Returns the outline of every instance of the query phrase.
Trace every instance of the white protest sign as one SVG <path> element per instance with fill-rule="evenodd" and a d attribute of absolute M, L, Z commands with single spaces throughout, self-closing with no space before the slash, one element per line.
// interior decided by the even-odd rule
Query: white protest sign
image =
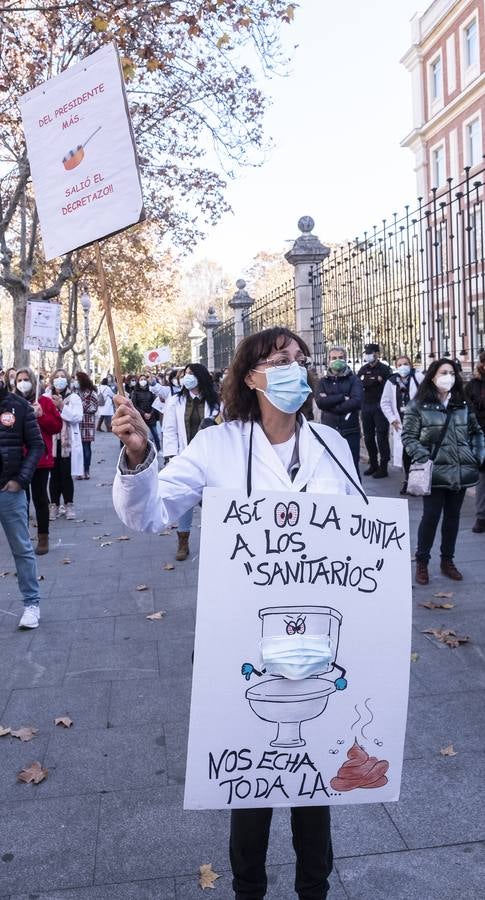
<path fill-rule="evenodd" d="M 171 351 L 169 346 L 165 345 L 162 347 L 153 349 L 145 352 L 144 355 L 144 364 L 152 366 L 163 364 L 171 359 Z"/>
<path fill-rule="evenodd" d="M 116 48 L 113 44 L 109 44 L 23 96 L 20 104 L 46 259 L 51 259 L 136 223 L 143 217 L 143 202 L 134 142 L 126 100 L 123 78 Z"/>
<path fill-rule="evenodd" d="M 24 350 L 46 350 L 57 351 L 59 344 L 60 314 L 61 309 L 60 304 L 38 301 L 27 301 L 24 331 Z"/>
<path fill-rule="evenodd" d="M 254 492 L 249 501 L 244 493 L 210 488 L 204 490 L 196 637 L 185 797 L 185 809 L 348 804 L 391 801 L 399 798 L 408 696 L 411 628 L 411 582 L 407 503 L 401 500 L 373 499 L 366 506 L 361 497 L 279 492 Z M 307 660 L 316 645 L 325 648 L 326 658 L 313 668 L 313 674 L 294 680 L 268 671 L 281 666 L 281 650 L 294 661 L 292 640 L 304 647 Z"/>

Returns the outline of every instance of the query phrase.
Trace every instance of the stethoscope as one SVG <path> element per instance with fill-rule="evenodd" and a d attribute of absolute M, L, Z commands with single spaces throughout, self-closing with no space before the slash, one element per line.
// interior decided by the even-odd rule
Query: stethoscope
<path fill-rule="evenodd" d="M 347 471 L 339 460 L 328 446 L 321 436 L 309 426 L 310 432 L 324 448 L 332 459 L 337 465 L 360 494 L 367 505 L 369 501 L 365 493 L 360 486 Z M 250 498 L 252 491 L 252 469 L 253 447 L 254 420 L 252 420 L 250 429 L 249 444 L 247 467 L 247 494 Z M 300 492 L 306 492 L 307 488 L 307 483 L 300 490 Z"/>

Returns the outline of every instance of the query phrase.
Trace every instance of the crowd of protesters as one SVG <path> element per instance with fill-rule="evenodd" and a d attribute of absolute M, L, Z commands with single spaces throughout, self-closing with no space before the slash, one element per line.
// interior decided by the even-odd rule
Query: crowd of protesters
<path fill-rule="evenodd" d="M 359 478 L 388 478 L 390 463 L 404 471 L 400 494 L 406 495 L 411 464 L 433 459 L 432 489 L 423 498 L 423 514 L 418 533 L 416 583 L 428 584 L 428 564 L 438 525 L 441 519 L 441 573 L 456 581 L 463 577 L 453 562 L 461 509 L 467 488 L 476 484 L 476 520 L 472 531 L 485 534 L 485 468 L 483 463 L 485 422 L 485 353 L 481 353 L 473 376 L 464 384 L 459 363 L 448 359 L 434 360 L 425 373 L 416 369 L 407 355 L 398 356 L 393 368 L 380 358 L 379 344 L 371 343 L 364 347 L 363 365 L 351 368 L 345 346 L 330 349 L 325 372 L 319 375 L 310 364 L 305 371 L 311 391 L 300 409 L 304 417 L 336 430 L 347 443 Z M 110 372 L 96 384 L 87 373 L 79 371 L 72 376 L 63 368 L 38 378 L 30 367 L 0 371 L 0 519 L 15 559 L 25 608 L 20 625 L 35 628 L 39 620 L 39 594 L 35 557 L 49 552 L 49 524 L 58 519 L 76 520 L 75 482 L 89 479 L 93 441 L 99 432 L 111 433 L 118 385 Z M 123 390 L 143 419 L 160 467 L 167 466 L 187 448 L 200 430 L 225 420 L 225 388 L 228 369 L 211 373 L 199 362 L 160 372 L 145 370 L 124 375 Z M 188 559 L 193 507 L 185 511 L 177 523 L 178 542 L 176 561 Z M 29 503 L 33 505 L 37 527 L 35 551 L 29 535 Z M 361 474 L 362 436 L 367 456 L 366 466 Z"/>

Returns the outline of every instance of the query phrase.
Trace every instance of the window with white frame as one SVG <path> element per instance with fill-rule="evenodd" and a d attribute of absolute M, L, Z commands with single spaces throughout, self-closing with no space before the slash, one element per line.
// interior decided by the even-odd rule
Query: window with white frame
<path fill-rule="evenodd" d="M 445 152 L 443 144 L 436 147 L 432 150 L 432 166 L 433 186 L 438 188 L 445 184 Z"/>
<path fill-rule="evenodd" d="M 430 63 L 430 88 L 431 102 L 434 103 L 442 99 L 442 67 L 441 56 L 439 56 Z"/>
<path fill-rule="evenodd" d="M 479 52 L 478 37 L 478 28 L 476 19 L 472 19 L 465 27 L 463 33 L 463 46 L 465 67 L 468 68 L 475 67 L 478 63 Z"/>
<path fill-rule="evenodd" d="M 482 151 L 482 147 L 481 124 L 480 119 L 478 116 L 467 123 L 465 127 L 465 150 L 466 164 L 472 167 L 476 165 L 481 161 Z"/>

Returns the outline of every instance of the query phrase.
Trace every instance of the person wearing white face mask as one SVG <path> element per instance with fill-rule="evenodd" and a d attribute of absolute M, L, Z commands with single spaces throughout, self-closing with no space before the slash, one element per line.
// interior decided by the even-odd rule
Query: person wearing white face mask
<path fill-rule="evenodd" d="M 84 463 L 80 427 L 83 417 L 83 407 L 80 397 L 68 388 L 68 377 L 65 369 L 59 369 L 54 372 L 50 391 L 46 392 L 60 413 L 63 423 L 61 435 L 54 435 L 53 446 L 54 466 L 52 470 L 49 484 L 50 504 L 50 519 L 54 521 L 57 517 L 65 515 L 67 519 L 72 520 L 76 518 L 74 507 L 74 488 L 73 477 L 80 476 L 84 474 Z M 61 496 L 64 501 L 61 505 Z"/>
<path fill-rule="evenodd" d="M 135 387 L 130 394 L 130 398 L 135 408 L 140 412 L 150 431 L 158 452 L 161 448 L 157 427 L 158 415 L 155 409 L 153 409 L 153 394 L 149 387 L 148 378 L 145 374 L 141 374 L 138 379 Z"/>
<path fill-rule="evenodd" d="M 423 514 L 418 531 L 418 545 L 416 553 L 416 582 L 421 585 L 429 584 L 428 564 L 439 521 L 442 516 L 441 543 L 441 573 L 458 582 L 463 576 L 453 562 L 459 526 L 460 513 L 467 488 L 476 484 L 479 479 L 479 468 L 485 456 L 485 438 L 475 415 L 467 405 L 460 373 L 455 362 L 441 358 L 430 365 L 414 399 L 406 406 L 402 432 L 402 444 L 414 464 L 433 460 L 431 493 L 423 497 Z"/>
<path fill-rule="evenodd" d="M 382 411 L 388 420 L 393 430 L 393 464 L 397 466 L 402 465 L 405 477 L 400 491 L 400 495 L 405 495 L 407 490 L 407 481 L 411 460 L 402 446 L 401 436 L 402 424 L 405 409 L 410 400 L 414 398 L 423 379 L 423 373 L 415 370 L 408 356 L 402 355 L 396 359 L 396 372 L 386 381 L 380 403 Z"/>
<path fill-rule="evenodd" d="M 158 474 L 155 452 L 147 442 L 147 433 L 143 421 L 129 402 L 116 398 L 117 411 L 113 419 L 113 430 L 125 444 L 118 466 L 113 487 L 114 507 L 125 525 L 136 530 L 156 532 L 181 516 L 200 501 L 205 486 L 259 492 L 281 490 L 299 492 L 305 490 L 325 494 L 362 494 L 348 442 L 334 429 L 308 422 L 300 412 L 310 392 L 307 376 L 310 349 L 298 335 L 284 327 L 274 327 L 244 338 L 238 346 L 235 357 L 224 384 L 225 420 L 220 426 L 199 430 L 190 443 Z M 329 888 L 328 877 L 333 867 L 329 809 L 325 806 L 292 808 L 291 823 L 297 862 L 295 885 L 300 900 L 326 897 Z M 230 854 L 236 900 L 264 898 L 267 882 L 265 862 L 272 815 L 271 808 L 258 809 L 234 809 L 231 813 Z M 329 647 L 316 646 L 311 653 L 326 654 Z M 286 664 L 293 670 L 298 665 L 292 653 Z M 191 365 L 188 369 L 199 380 L 199 366 Z M 308 648 L 302 648 L 308 664 Z M 168 404 L 183 406 L 175 399 Z"/>
<path fill-rule="evenodd" d="M 378 478 L 387 477 L 390 457 L 389 432 L 389 425 L 380 407 L 380 402 L 385 384 L 391 373 L 390 367 L 379 359 L 380 348 L 377 343 L 369 343 L 364 348 L 364 364 L 359 370 L 357 375 L 361 382 L 363 390 L 361 413 L 365 445 L 368 453 L 369 464 L 362 474 Z"/>
<path fill-rule="evenodd" d="M 163 442 L 164 457 L 166 462 L 183 451 L 191 442 L 199 430 L 204 420 L 216 418 L 219 411 L 219 401 L 210 375 L 206 367 L 200 364 L 193 364 L 185 368 L 181 380 L 182 389 L 178 396 L 174 396 L 166 401 L 164 417 Z M 193 515 L 193 506 L 179 518 L 177 527 L 178 545 L 175 559 L 183 562 L 189 555 L 189 541 Z"/>
<path fill-rule="evenodd" d="M 32 369 L 27 368 L 17 370 L 16 381 L 16 392 L 30 403 L 34 412 L 43 439 L 45 450 L 38 463 L 31 481 L 30 488 L 36 515 L 38 535 L 38 541 L 34 552 L 38 555 L 45 555 L 49 550 L 49 498 L 47 488 L 49 475 L 54 465 L 54 460 L 52 452 L 53 436 L 60 433 L 62 428 L 62 421 L 59 411 L 48 396 L 42 395 L 36 399 L 36 377 Z"/>

